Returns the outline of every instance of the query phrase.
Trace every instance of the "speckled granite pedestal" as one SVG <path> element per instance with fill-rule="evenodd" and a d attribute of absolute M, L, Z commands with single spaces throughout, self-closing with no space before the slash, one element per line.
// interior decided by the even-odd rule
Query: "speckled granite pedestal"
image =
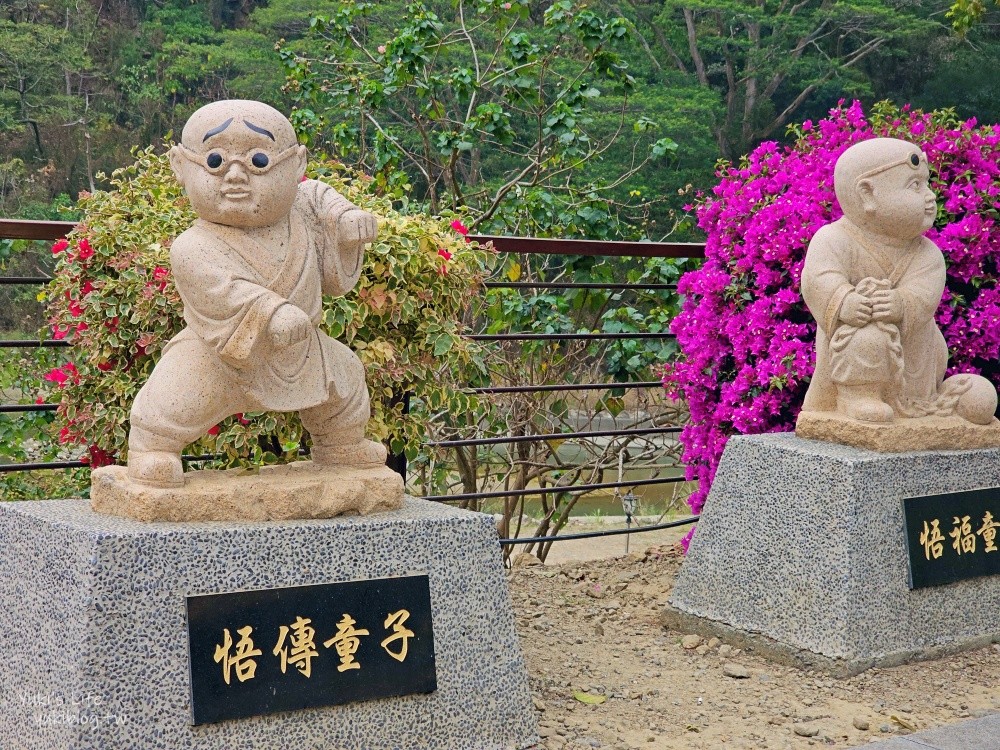
<path fill-rule="evenodd" d="M 800 439 L 789 433 L 734 437 L 729 441 L 693 540 L 663 617 L 665 625 L 685 631 L 719 635 L 782 661 L 838 674 L 854 674 L 876 665 L 889 665 L 979 646 L 1000 639 L 1000 575 L 910 591 L 901 498 L 1000 485 L 1000 449 L 882 454 L 829 443 Z"/>
<path fill-rule="evenodd" d="M 534 713 L 491 518 L 409 498 L 401 511 L 328 520 L 251 523 L 146 524 L 93 513 L 85 500 L 0 503 L 0 749 L 38 750 L 503 750 L 530 745 L 536 734 Z M 191 727 L 185 596 L 392 576 L 423 571 L 429 575 L 438 683 L 436 692 Z"/>

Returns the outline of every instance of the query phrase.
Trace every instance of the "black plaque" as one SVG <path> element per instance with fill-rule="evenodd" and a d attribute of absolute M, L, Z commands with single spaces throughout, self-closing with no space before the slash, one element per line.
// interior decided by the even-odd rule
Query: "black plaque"
<path fill-rule="evenodd" d="M 436 678 L 428 576 L 411 576 L 187 597 L 192 718 L 194 725 L 272 713 L 436 690 Z"/>
<path fill-rule="evenodd" d="M 909 559 L 911 589 L 940 585 L 975 577 L 1000 573 L 1000 491 L 1000 487 L 904 499 L 903 503 Z"/>

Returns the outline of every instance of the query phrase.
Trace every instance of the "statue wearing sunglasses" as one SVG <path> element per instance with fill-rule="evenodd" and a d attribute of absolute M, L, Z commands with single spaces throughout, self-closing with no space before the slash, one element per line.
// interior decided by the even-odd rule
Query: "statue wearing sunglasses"
<path fill-rule="evenodd" d="M 171 248 L 171 267 L 184 307 L 185 328 L 165 346 L 161 359 L 137 397 L 131 413 L 128 472 L 131 480 L 154 487 L 177 487 L 184 484 L 180 451 L 223 419 L 236 413 L 259 411 L 298 411 L 312 438 L 312 461 L 319 466 L 384 466 L 385 447 L 364 438 L 370 407 L 362 363 L 350 349 L 320 332 L 322 294 L 343 295 L 352 289 L 360 276 L 364 246 L 376 238 L 376 217 L 357 208 L 324 183 L 305 179 L 306 147 L 298 145 L 291 123 L 275 109 L 255 101 L 218 101 L 197 110 L 184 126 L 181 142 L 170 151 L 170 162 L 199 219 L 175 240 Z"/>

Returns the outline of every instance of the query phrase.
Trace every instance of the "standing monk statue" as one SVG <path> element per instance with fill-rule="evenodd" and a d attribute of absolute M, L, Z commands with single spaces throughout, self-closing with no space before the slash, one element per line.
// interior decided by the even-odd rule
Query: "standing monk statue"
<path fill-rule="evenodd" d="M 322 296 L 349 293 L 360 277 L 364 247 L 377 237 L 377 218 L 353 205 L 325 183 L 305 179 L 306 148 L 298 144 L 291 123 L 274 108 L 254 101 L 219 101 L 200 108 L 185 124 L 181 141 L 169 153 L 170 162 L 199 219 L 172 242 L 170 253 L 172 272 L 183 304 L 186 327 L 167 344 L 147 383 L 141 389 L 132 407 L 127 477 L 94 474 L 94 508 L 114 513 L 124 505 L 132 515 L 139 496 L 164 508 L 172 502 L 151 491 L 185 487 L 181 450 L 235 412 L 297 411 L 312 440 L 312 462 L 291 465 L 299 478 L 319 469 L 365 469 L 350 476 L 352 483 L 315 481 L 304 518 L 401 504 L 402 480 L 385 466 L 386 448 L 364 437 L 371 410 L 363 365 L 354 352 L 321 332 Z M 386 486 L 384 473 L 390 477 L 389 504 L 377 499 L 353 499 L 359 495 L 371 496 L 371 476 Z M 279 510 L 260 511 L 264 517 L 295 517 L 285 498 Z M 239 513 L 201 509 L 197 518 L 238 517 Z M 162 516 L 160 509 L 133 513 L 149 521 Z M 347 506 L 330 501 L 331 491 L 341 499 L 345 491 L 352 496 Z M 219 490 L 204 487 L 204 498 Z"/>
<path fill-rule="evenodd" d="M 933 224 L 937 210 L 936 197 L 929 187 L 929 169 L 925 155 L 917 146 L 898 139 L 878 138 L 856 144 L 842 154 L 835 167 L 835 191 L 844 216 L 819 230 L 808 247 L 801 284 L 804 300 L 817 322 L 816 366 L 797 425 L 797 434 L 882 450 L 960 447 L 998 444 L 995 387 L 981 375 L 961 374 L 945 378 L 949 352 L 934 317 L 945 287 L 945 262 L 940 249 L 923 235 Z M 873 432 L 873 427 L 897 424 L 931 433 L 945 429 L 947 436 L 930 438 L 925 446 L 910 428 L 906 435 Z"/>

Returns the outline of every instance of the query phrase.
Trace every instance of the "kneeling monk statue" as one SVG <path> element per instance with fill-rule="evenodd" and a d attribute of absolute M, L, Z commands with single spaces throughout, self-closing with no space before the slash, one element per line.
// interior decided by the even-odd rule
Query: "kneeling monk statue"
<path fill-rule="evenodd" d="M 858 143 L 843 153 L 835 165 L 834 186 L 844 217 L 818 230 L 807 250 L 801 285 L 806 304 L 817 321 L 816 366 L 795 431 L 800 435 L 887 451 L 929 448 L 983 447 L 1000 444 L 1000 431 L 993 415 L 997 405 L 996 389 L 979 375 L 961 374 L 945 378 L 949 350 L 934 318 L 945 287 L 945 261 L 939 248 L 923 235 L 933 224 L 937 209 L 935 194 L 930 190 L 928 160 L 917 146 L 897 139 L 879 138 Z M 906 426 L 904 432 L 879 431 L 877 427 Z"/>

